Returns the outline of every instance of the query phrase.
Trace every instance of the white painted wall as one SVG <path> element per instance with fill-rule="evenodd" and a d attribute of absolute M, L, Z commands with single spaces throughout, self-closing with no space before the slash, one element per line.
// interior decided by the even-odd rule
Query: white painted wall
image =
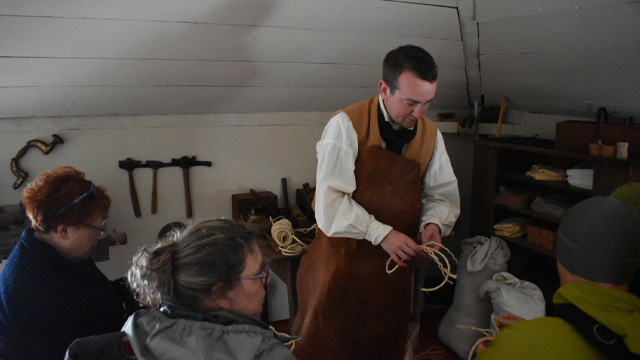
<path fill-rule="evenodd" d="M 110 248 L 110 260 L 98 263 L 99 268 L 110 278 L 116 278 L 124 275 L 136 250 L 143 245 L 153 243 L 160 228 L 170 221 L 186 221 L 183 177 L 181 168 L 162 168 L 158 174 L 158 212 L 154 216 L 150 211 L 152 176 L 151 169 L 138 169 L 133 171 L 142 213 L 140 219 L 134 216 L 129 192 L 128 173 L 118 167 L 118 161 L 130 157 L 139 160 L 158 160 L 166 162 L 183 155 L 194 156 L 198 159 L 212 161 L 213 167 L 194 167 L 190 171 L 194 221 L 207 218 L 232 216 L 231 195 L 235 193 L 246 193 L 251 188 L 270 191 L 277 194 L 282 207 L 281 177 L 287 178 L 290 202 L 295 202 L 295 188 L 300 188 L 303 183 L 315 184 L 315 145 L 329 117 L 330 113 L 300 113 L 238 114 L 165 116 L 4 119 L 0 122 L 0 150 L 4 156 L 5 171 L 0 172 L 0 205 L 10 205 L 19 203 L 24 186 L 42 173 L 56 166 L 71 165 L 85 172 L 88 179 L 105 186 L 113 201 L 107 227 L 128 233 L 127 245 Z M 33 147 L 20 160 L 20 166 L 30 174 L 24 185 L 15 191 L 11 186 L 17 178 L 9 171 L 9 161 L 30 139 L 39 139 L 49 143 L 53 133 L 60 135 L 65 142 L 46 156 Z M 269 298 L 273 308 L 272 319 L 287 318 L 286 289 L 274 282 L 271 296 L 278 296 L 285 301 Z"/>

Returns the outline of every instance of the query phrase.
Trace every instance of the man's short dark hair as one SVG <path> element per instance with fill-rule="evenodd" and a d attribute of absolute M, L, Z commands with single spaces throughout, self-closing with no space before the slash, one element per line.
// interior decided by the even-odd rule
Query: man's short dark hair
<path fill-rule="evenodd" d="M 392 94 L 397 88 L 398 77 L 405 71 L 412 71 L 421 79 L 432 83 L 436 81 L 438 75 L 437 66 L 434 59 L 427 51 L 420 47 L 412 45 L 403 45 L 387 53 L 383 62 L 383 73 L 382 78 L 388 85 Z"/>

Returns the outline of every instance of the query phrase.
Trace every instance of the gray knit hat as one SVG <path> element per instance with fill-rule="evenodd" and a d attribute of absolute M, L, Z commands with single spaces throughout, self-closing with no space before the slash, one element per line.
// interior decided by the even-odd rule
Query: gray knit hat
<path fill-rule="evenodd" d="M 634 273 L 640 264 L 640 215 L 629 205 L 616 199 L 605 197 L 592 197 L 577 204 L 570 209 L 559 226 L 556 243 L 556 255 L 558 260 L 567 270 L 576 275 L 591 281 L 615 284 L 626 284 L 632 282 Z"/>

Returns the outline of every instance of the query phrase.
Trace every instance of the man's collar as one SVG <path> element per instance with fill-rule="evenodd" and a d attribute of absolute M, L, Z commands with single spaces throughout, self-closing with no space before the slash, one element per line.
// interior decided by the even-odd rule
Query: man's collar
<path fill-rule="evenodd" d="M 391 126 L 394 130 L 398 130 L 402 129 L 402 126 L 398 124 L 390 118 L 390 117 L 387 111 L 382 98 L 380 94 L 379 95 L 379 104 L 383 114 L 384 118 L 385 121 L 391 125 Z M 412 127 L 407 130 L 413 130 L 413 127 Z"/>

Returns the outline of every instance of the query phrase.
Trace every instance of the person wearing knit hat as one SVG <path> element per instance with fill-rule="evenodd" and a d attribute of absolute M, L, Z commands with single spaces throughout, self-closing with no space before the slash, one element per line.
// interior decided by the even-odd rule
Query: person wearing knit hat
<path fill-rule="evenodd" d="M 628 183 L 621 186 L 611 193 L 610 197 L 624 202 L 628 204 L 638 212 L 640 212 L 640 183 L 634 182 L 636 183 Z"/>
<path fill-rule="evenodd" d="M 483 344 L 477 354 L 476 360 L 493 359 L 594 359 L 616 358 L 640 359 L 640 299 L 628 291 L 634 273 L 640 266 L 640 214 L 627 203 L 611 197 L 592 197 L 577 204 L 570 209 L 559 226 L 556 241 L 556 257 L 561 286 L 554 295 L 553 302 L 557 309 L 550 315 L 532 320 L 518 321 L 512 316 L 497 320 L 500 331 L 490 344 Z M 581 322 L 574 320 L 567 315 L 567 311 Z"/>
<path fill-rule="evenodd" d="M 640 182 L 634 182 L 625 184 L 619 187 L 611 193 L 610 197 L 624 202 L 628 204 L 638 212 L 640 213 Z M 634 278 L 629 287 L 629 291 L 637 296 L 640 296 L 640 269 L 637 269 Z"/>

